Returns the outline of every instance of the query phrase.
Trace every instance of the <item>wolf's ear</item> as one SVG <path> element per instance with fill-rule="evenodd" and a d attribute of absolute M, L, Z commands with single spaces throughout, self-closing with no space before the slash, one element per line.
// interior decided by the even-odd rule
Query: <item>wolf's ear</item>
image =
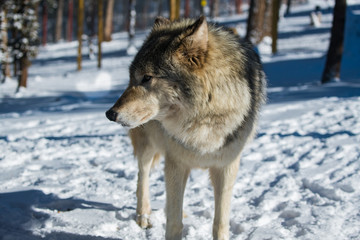
<path fill-rule="evenodd" d="M 169 24 L 172 22 L 170 20 L 160 16 L 159 16 L 155 19 L 154 23 L 154 27 L 156 27 Z"/>
<path fill-rule="evenodd" d="M 180 35 L 182 45 L 178 48 L 185 60 L 193 67 L 202 67 L 205 60 L 206 55 L 208 48 L 208 26 L 205 17 L 201 16 L 195 23 L 191 25 Z"/>

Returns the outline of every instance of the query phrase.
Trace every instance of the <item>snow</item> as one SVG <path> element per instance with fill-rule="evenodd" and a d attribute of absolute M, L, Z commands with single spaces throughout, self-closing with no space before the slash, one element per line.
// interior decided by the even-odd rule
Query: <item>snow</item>
<path fill-rule="evenodd" d="M 150 217 L 153 227 L 146 230 L 140 229 L 135 222 L 137 165 L 132 153 L 131 142 L 124 128 L 107 120 L 104 113 L 117 99 L 125 89 L 128 81 L 128 68 L 132 58 L 126 54 L 127 42 L 127 33 L 113 34 L 113 42 L 103 44 L 103 68 L 98 71 L 96 61 L 84 58 L 82 72 L 76 72 L 76 42 L 49 45 L 40 49 L 39 55 L 30 68 L 28 88 L 15 94 L 16 82 L 10 79 L 0 87 L 0 239 L 163 239 L 165 222 L 165 191 L 163 171 L 163 161 L 151 172 L 150 187 L 152 210 Z M 279 53 L 273 56 L 259 47 L 269 81 L 269 100 L 262 112 L 257 137 L 244 151 L 236 183 L 233 192 L 230 231 L 231 239 L 358 239 L 360 235 L 360 192 L 358 187 L 360 179 L 360 96 L 359 41 L 360 1 L 351 1 L 348 12 L 341 82 L 319 85 L 329 40 L 332 17 L 331 11 L 324 11 L 322 25 L 317 28 L 311 27 L 309 13 L 313 9 L 315 0 L 306 5 L 294 6 L 292 15 L 281 20 L 279 28 Z M 214 203 L 213 192 L 206 170 L 195 169 L 190 174 L 184 200 L 184 239 L 211 239 Z M 135 44 L 138 49 L 146 33 L 138 33 Z"/>

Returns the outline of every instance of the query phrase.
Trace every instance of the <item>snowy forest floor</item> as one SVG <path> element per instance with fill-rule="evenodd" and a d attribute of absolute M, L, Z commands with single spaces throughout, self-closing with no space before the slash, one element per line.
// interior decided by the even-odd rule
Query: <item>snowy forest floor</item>
<path fill-rule="evenodd" d="M 152 209 L 151 219 L 153 227 L 147 230 L 140 229 L 135 223 L 137 164 L 132 154 L 132 146 L 124 128 L 106 120 L 104 113 L 116 100 L 126 87 L 128 80 L 128 67 L 132 58 L 126 55 L 127 39 L 126 33 L 113 34 L 113 41 L 103 44 L 103 70 L 97 70 L 95 61 L 84 58 L 82 72 L 76 72 L 76 42 L 49 45 L 40 49 L 40 53 L 30 69 L 28 88 L 14 95 L 17 81 L 11 80 L 0 86 L 0 239 L 162 239 L 164 235 L 165 217 L 164 211 L 165 197 L 163 162 L 152 171 L 150 182 Z M 269 55 L 267 42 L 259 46 L 268 80 L 269 103 L 263 108 L 257 138 L 244 151 L 238 176 L 233 192 L 230 228 L 231 239 L 360 239 L 360 108 L 360 1 L 351 1 L 347 14 L 345 46 L 342 69 L 342 81 L 323 86 L 319 84 L 329 42 L 332 14 L 331 9 L 324 9 L 322 25 L 318 28 L 310 27 L 309 13 L 314 7 L 311 0 L 307 5 L 295 6 L 291 15 L 280 22 L 279 31 L 279 54 Z M 210 240 L 214 205 L 213 192 L 205 170 L 192 170 L 185 193 L 184 208 L 187 216 L 184 220 L 184 239 Z M 242 34 L 245 28 L 245 15 L 237 18 L 222 19 L 225 23 L 234 24 Z M 146 33 L 137 34 L 137 46 L 141 45 Z"/>

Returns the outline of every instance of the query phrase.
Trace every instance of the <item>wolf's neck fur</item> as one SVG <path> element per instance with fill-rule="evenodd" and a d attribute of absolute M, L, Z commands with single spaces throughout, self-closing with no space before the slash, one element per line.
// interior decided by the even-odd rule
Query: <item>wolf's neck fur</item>
<path fill-rule="evenodd" d="M 229 136 L 239 129 L 248 113 L 251 103 L 251 96 L 248 84 L 242 70 L 239 74 L 239 67 L 228 63 L 235 60 L 240 66 L 245 57 L 239 48 L 238 42 L 232 37 L 226 37 L 230 33 L 210 27 L 208 49 L 204 67 L 193 73 L 198 77 L 194 81 L 197 88 L 197 95 L 192 97 L 188 106 L 180 106 L 179 111 L 175 112 L 169 117 L 161 121 L 164 128 L 168 134 L 186 147 L 194 150 L 202 154 L 214 152 L 218 150 L 224 146 Z M 229 61 L 219 61 L 219 57 L 225 59 L 230 57 Z"/>
<path fill-rule="evenodd" d="M 180 107 L 177 112 L 173 113 L 170 117 L 163 119 L 162 124 L 164 129 L 169 135 L 187 148 L 192 149 L 202 154 L 214 152 L 218 150 L 224 146 L 229 136 L 233 134 L 243 123 L 245 117 L 246 117 L 250 107 L 250 101 L 251 97 L 246 82 L 238 79 L 229 79 L 225 76 L 217 76 L 218 81 L 212 83 L 205 87 L 203 96 L 198 96 L 193 105 Z M 209 74 L 214 76 L 218 75 L 215 70 Z"/>

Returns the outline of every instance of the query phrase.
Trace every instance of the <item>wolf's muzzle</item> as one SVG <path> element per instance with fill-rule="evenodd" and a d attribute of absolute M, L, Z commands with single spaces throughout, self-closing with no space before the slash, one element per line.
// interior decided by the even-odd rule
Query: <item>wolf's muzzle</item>
<path fill-rule="evenodd" d="M 114 121 L 114 123 L 117 119 L 117 115 L 119 115 L 114 111 L 111 109 L 110 109 L 106 112 L 106 116 L 110 121 Z"/>

